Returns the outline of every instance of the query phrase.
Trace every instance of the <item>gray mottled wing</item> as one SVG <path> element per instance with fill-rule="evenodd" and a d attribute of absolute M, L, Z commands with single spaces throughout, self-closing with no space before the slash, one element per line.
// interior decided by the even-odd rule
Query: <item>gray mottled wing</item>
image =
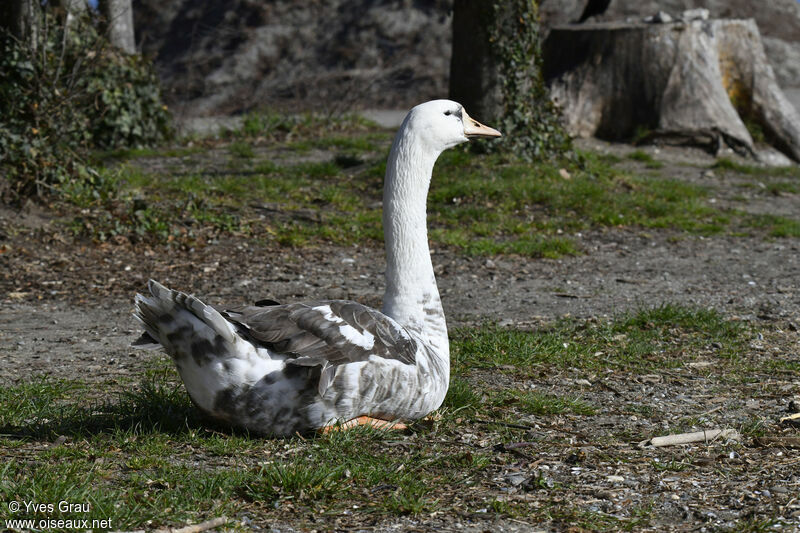
<path fill-rule="evenodd" d="M 291 364 L 306 366 L 336 366 L 349 362 L 365 361 L 372 355 L 414 365 L 418 345 L 396 321 L 376 310 L 352 301 L 332 300 L 309 303 L 298 303 L 265 307 L 249 306 L 228 310 L 223 314 L 245 330 L 250 337 L 276 352 L 291 356 Z"/>

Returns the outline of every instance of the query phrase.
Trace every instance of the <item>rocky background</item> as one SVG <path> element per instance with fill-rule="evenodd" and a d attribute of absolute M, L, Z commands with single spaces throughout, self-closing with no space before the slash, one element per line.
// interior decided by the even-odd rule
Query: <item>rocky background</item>
<path fill-rule="evenodd" d="M 167 98 L 176 113 L 194 115 L 231 114 L 255 108 L 316 109 L 331 112 L 371 108 L 406 108 L 420 101 L 448 95 L 452 0 L 134 0 L 137 41 L 143 53 L 153 56 L 167 92 Z M 756 18 L 769 56 L 781 84 L 788 89 L 800 87 L 800 4 L 794 0 L 772 0 L 764 3 L 747 0 L 614 0 L 599 20 L 639 18 L 661 11 L 676 14 L 690 8 L 707 7 L 713 17 Z M 541 9 L 544 25 L 555 25 L 578 19 L 586 0 L 542 0 Z"/>

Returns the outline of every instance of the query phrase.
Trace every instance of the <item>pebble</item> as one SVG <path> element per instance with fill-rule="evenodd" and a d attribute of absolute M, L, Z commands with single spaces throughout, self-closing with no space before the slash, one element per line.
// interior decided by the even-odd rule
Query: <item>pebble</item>
<path fill-rule="evenodd" d="M 626 479 L 622 476 L 616 475 L 611 475 L 607 477 L 607 480 L 611 482 L 622 482 Z"/>

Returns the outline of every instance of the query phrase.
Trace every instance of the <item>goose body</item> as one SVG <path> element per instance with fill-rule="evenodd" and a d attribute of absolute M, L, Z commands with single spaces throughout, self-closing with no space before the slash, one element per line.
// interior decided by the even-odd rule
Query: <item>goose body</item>
<path fill-rule="evenodd" d="M 434 163 L 442 151 L 474 137 L 493 137 L 501 134 L 471 119 L 459 104 L 448 100 L 436 100 L 413 107 L 400 127 L 390 151 L 384 185 L 383 220 L 387 260 L 386 287 L 382 312 L 352 301 L 334 300 L 235 307 L 220 311 L 187 294 L 166 288 L 153 280 L 148 285 L 150 296 L 136 295 L 135 315 L 146 331 L 134 345 L 146 348 L 162 348 L 172 357 L 191 399 L 200 409 L 215 418 L 258 434 L 281 436 L 312 431 L 341 422 L 364 419 L 394 421 L 419 419 L 441 406 L 449 384 L 449 348 L 446 323 L 430 257 L 426 224 L 426 200 Z"/>

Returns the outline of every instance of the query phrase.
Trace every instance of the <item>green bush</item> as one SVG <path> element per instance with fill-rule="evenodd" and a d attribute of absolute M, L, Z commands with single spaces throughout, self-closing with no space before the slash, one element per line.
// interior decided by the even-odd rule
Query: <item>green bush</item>
<path fill-rule="evenodd" d="M 44 16 L 35 43 L 22 43 L 8 35 L 0 35 L 0 171 L 2 200 L 18 203 L 29 197 L 41 197 L 50 192 L 59 192 L 67 185 L 74 187 L 76 182 L 92 184 L 93 174 L 87 165 L 91 150 L 148 146 L 164 141 L 170 133 L 170 115 L 161 100 L 158 82 L 148 62 L 140 56 L 127 56 L 112 49 L 89 20 L 71 22 L 69 29 L 58 23 L 53 15 Z"/>

